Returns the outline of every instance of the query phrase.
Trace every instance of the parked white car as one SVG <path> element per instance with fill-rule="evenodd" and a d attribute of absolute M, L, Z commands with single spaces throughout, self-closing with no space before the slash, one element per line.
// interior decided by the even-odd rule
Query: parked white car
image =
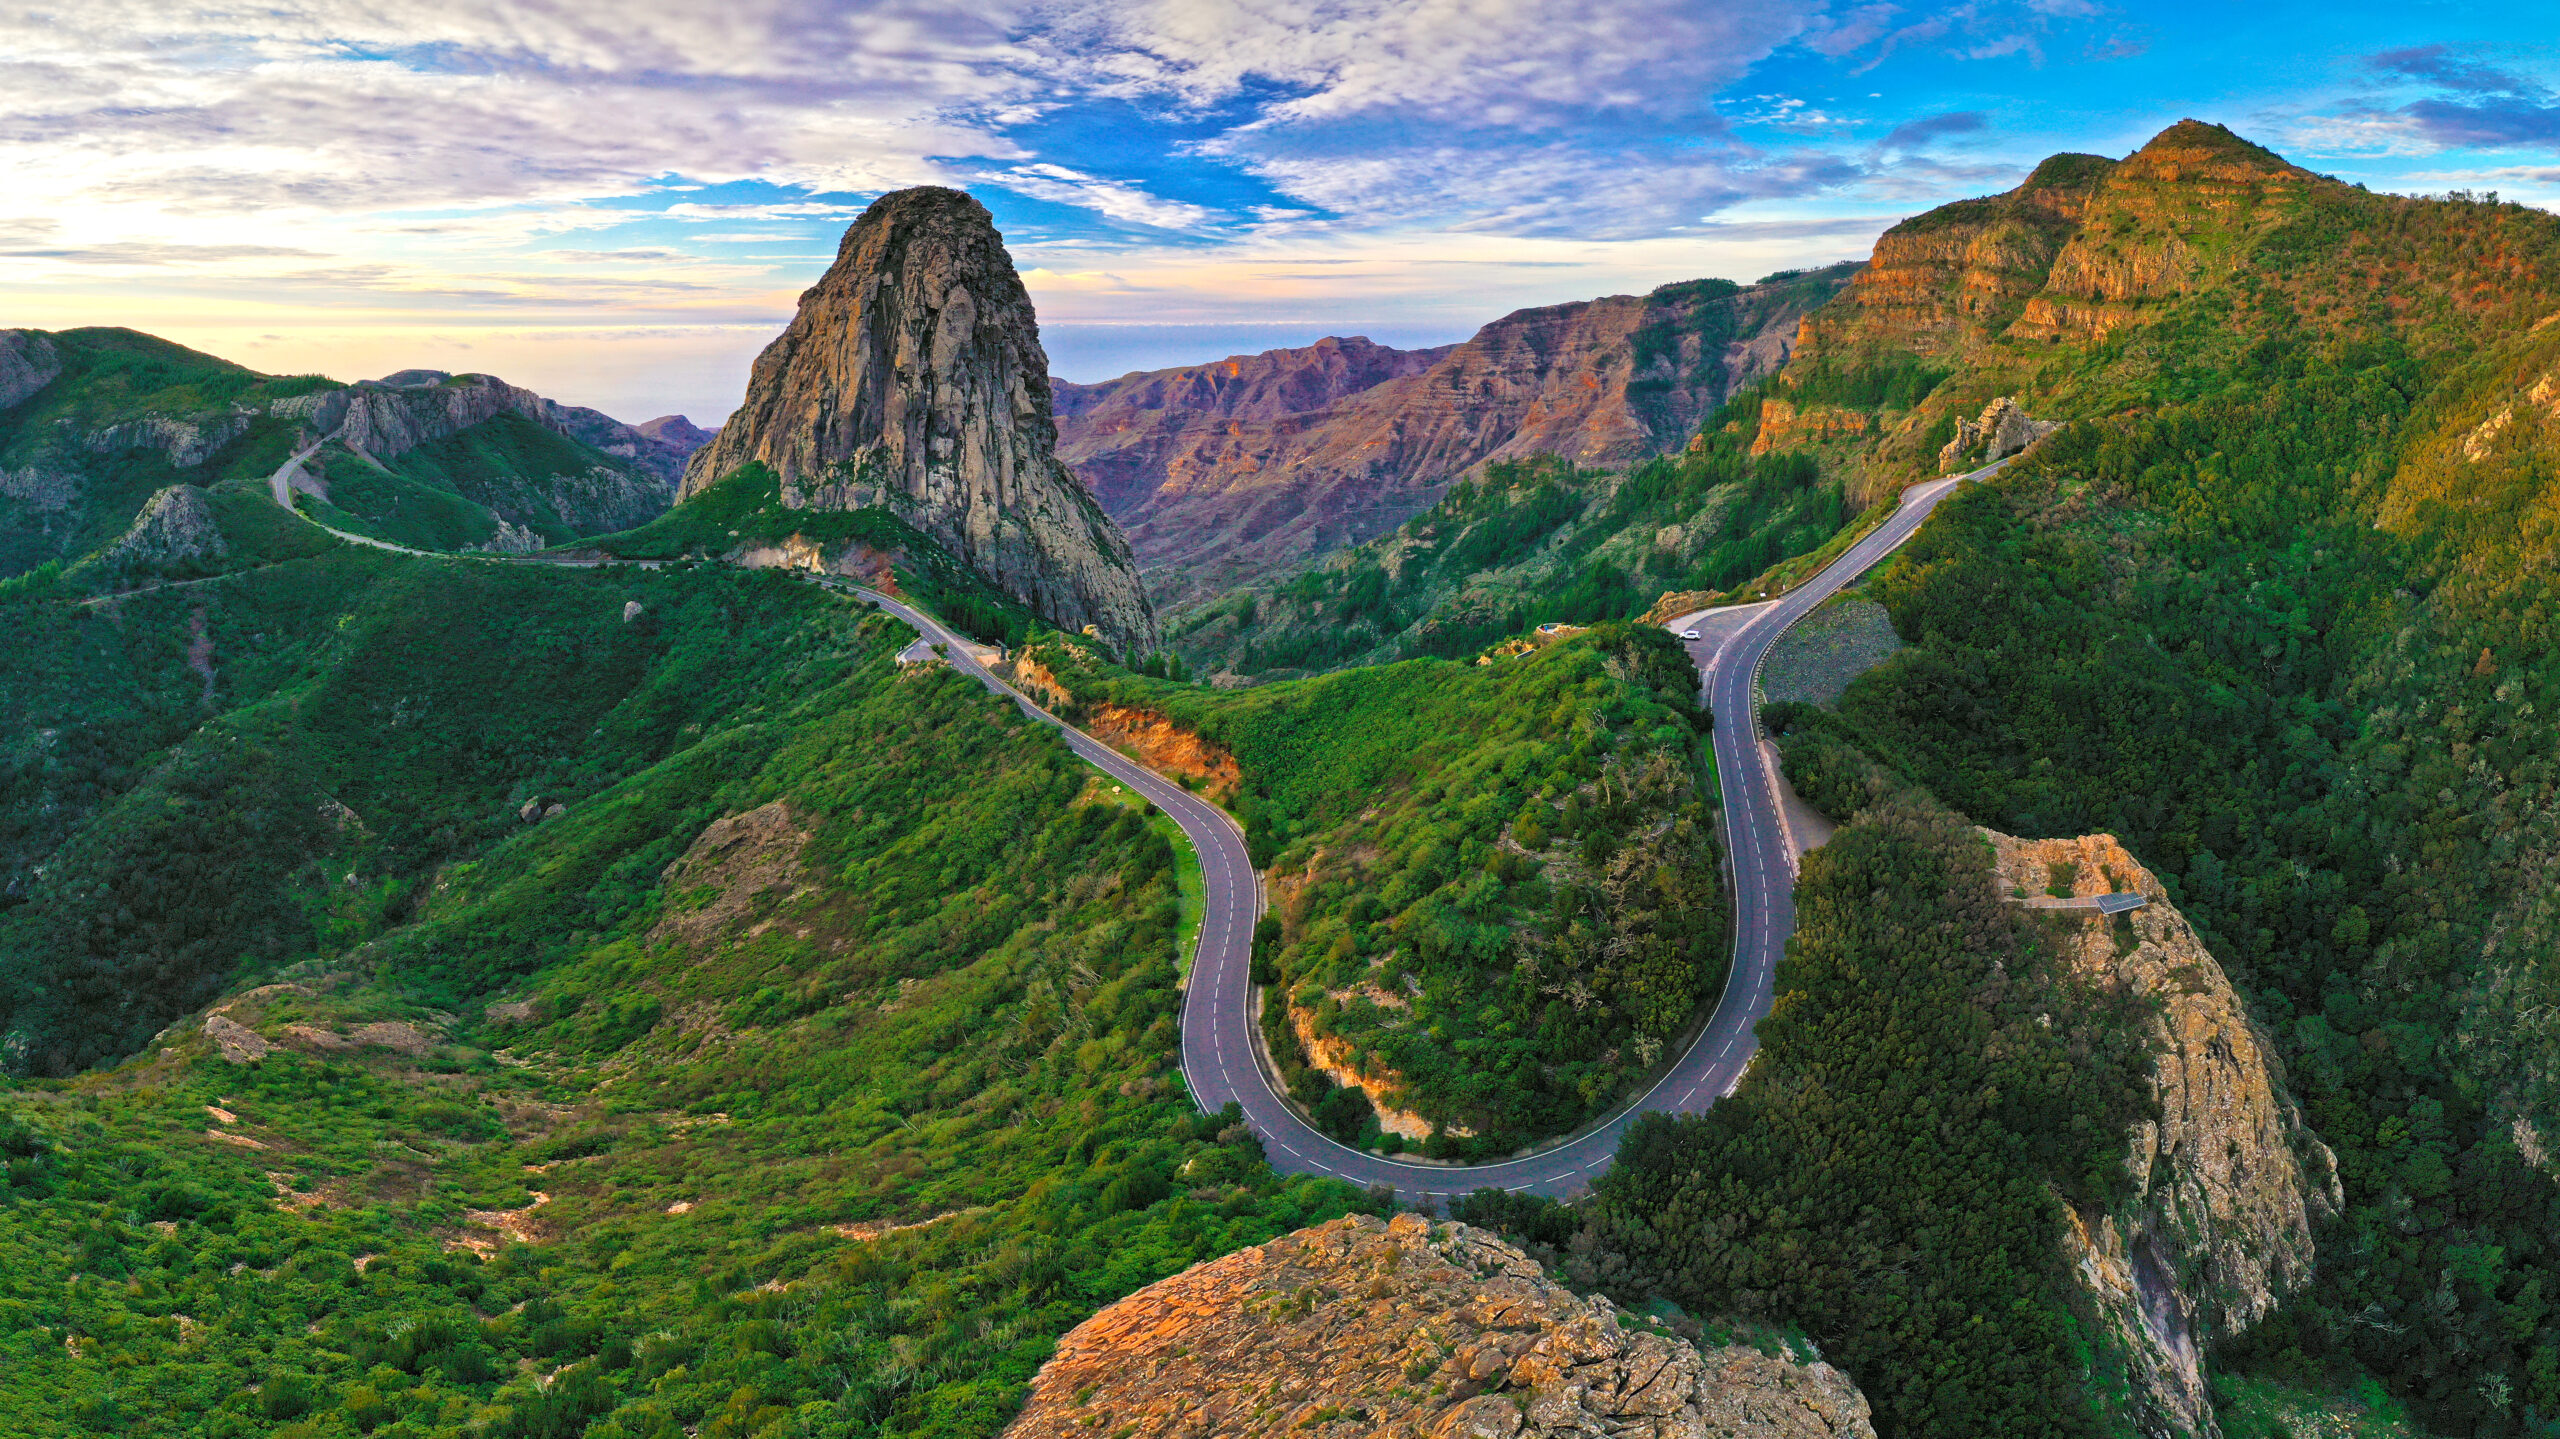
<path fill-rule="evenodd" d="M 1701 639 L 1702 635 L 1699 629 L 1693 627 L 1680 632 L 1680 638 L 1685 641 L 1696 641 Z"/>

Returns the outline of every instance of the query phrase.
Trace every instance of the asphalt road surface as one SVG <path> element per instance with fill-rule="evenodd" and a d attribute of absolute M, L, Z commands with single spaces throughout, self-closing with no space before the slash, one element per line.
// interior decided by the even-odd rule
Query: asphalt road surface
<path fill-rule="evenodd" d="M 1716 720 L 1714 747 L 1723 800 L 1737 931 L 1731 978 L 1701 1035 L 1648 1092 L 1600 1124 L 1537 1153 L 1497 1163 L 1457 1166 L 1388 1158 L 1342 1146 L 1314 1129 L 1280 1094 L 1259 1049 L 1257 1008 L 1250 978 L 1250 940 L 1263 898 L 1241 831 L 1226 813 L 1063 722 L 1006 685 L 971 656 L 963 642 L 933 619 L 889 597 L 836 580 L 829 584 L 877 604 L 944 648 L 953 666 L 1016 702 L 1029 717 L 1060 727 L 1074 752 L 1153 802 L 1179 824 L 1200 854 L 1207 905 L 1183 1000 L 1182 1066 L 1194 1100 L 1208 1112 L 1236 1102 L 1278 1169 L 1332 1175 L 1363 1185 L 1389 1184 L 1407 1198 L 1452 1198 L 1489 1186 L 1561 1197 L 1581 1192 L 1612 1160 L 1623 1132 L 1642 1112 L 1702 1110 L 1736 1087 L 1757 1048 L 1753 1028 L 1772 1005 L 1774 968 L 1793 929 L 1794 857 L 1783 833 L 1776 787 L 1758 748 L 1755 697 L 1758 670 L 1772 644 L 1788 627 L 1905 542 L 1956 484 L 1990 473 L 1996 466 L 1910 488 L 1895 514 L 1804 585 L 1777 600 L 1682 616 L 1669 624 L 1675 634 L 1695 628 L 1702 637 L 1687 644 Z"/>

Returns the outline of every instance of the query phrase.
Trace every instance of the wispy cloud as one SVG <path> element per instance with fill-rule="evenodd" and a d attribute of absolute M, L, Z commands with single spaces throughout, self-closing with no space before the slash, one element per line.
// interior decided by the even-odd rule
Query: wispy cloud
<path fill-rule="evenodd" d="M 2474 55 L 2439 44 L 2388 50 L 2367 57 L 2367 68 L 2379 77 L 2426 86 L 2442 93 L 2408 102 L 2382 114 L 2428 144 L 2440 148 L 2540 148 L 2560 146 L 2560 106 L 2549 88 L 2530 78 L 2493 65 Z"/>
<path fill-rule="evenodd" d="M 1977 134 L 1989 129 L 1988 117 L 1981 112 L 1969 110 L 1945 113 L 1906 122 L 1897 126 L 1884 137 L 1877 148 L 1886 151 L 1910 151 L 1922 149 L 1941 138 L 1952 135 Z"/>
<path fill-rule="evenodd" d="M 1110 219 L 1159 229 L 1180 231 L 1198 229 L 1213 221 L 1215 213 L 1206 207 L 1152 195 L 1139 187 L 1054 164 L 1038 163 L 981 172 L 977 179 L 1032 197 L 1089 209 Z"/>

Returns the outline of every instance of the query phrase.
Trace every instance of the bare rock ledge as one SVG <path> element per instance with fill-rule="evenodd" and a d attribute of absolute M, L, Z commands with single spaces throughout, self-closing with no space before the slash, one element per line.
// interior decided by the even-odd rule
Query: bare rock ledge
<path fill-rule="evenodd" d="M 1841 1371 L 1737 1346 L 1706 1350 L 1550 1281 L 1522 1251 L 1468 1226 L 1400 1214 L 1390 1222 L 1354 1215 L 1196 1266 L 1111 1305 L 1071 1332 L 1041 1372 L 1007 1439 L 1288 1434 L 1320 1439 L 1394 1435 L 1394 1439 L 1519 1439 L 1602 1434 L 1628 1439 L 1873 1437 L 1866 1400 Z"/>

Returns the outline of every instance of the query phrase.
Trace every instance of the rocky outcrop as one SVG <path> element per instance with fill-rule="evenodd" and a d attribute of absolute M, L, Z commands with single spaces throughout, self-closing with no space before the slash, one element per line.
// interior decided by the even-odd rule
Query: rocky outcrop
<path fill-rule="evenodd" d="M 1791 364 L 1844 366 L 1877 355 L 1906 354 L 1936 359 L 1959 359 L 2001 334 L 2039 290 L 2115 162 L 2093 155 L 2061 154 L 2044 161 L 2021 185 L 2005 194 L 1941 206 L 1896 225 L 1878 239 L 1870 261 L 1835 302 L 1805 317 Z"/>
<path fill-rule="evenodd" d="M 378 381 L 361 381 L 347 388 L 279 403 L 278 413 L 304 413 L 316 433 L 335 433 L 340 442 L 378 461 L 387 461 L 416 448 L 507 413 L 515 415 L 604 453 L 631 462 L 671 483 L 681 474 L 682 459 L 670 460 L 651 436 L 589 408 L 568 406 L 486 374 L 455 375 L 433 370 L 405 370 Z"/>
<path fill-rule="evenodd" d="M 1975 462 L 1988 463 L 2019 452 L 2059 427 L 2056 422 L 2032 420 L 2013 397 L 2001 396 L 1991 401 L 1976 419 L 1958 419 L 1954 436 L 1940 449 L 1938 460 L 1940 473 L 1949 473 Z"/>
<path fill-rule="evenodd" d="M 12 408 L 30 398 L 61 373 L 60 357 L 48 336 L 40 332 L 25 330 L 0 330 L 0 412 Z"/>
<path fill-rule="evenodd" d="M 191 559 L 220 558 L 228 550 L 211 505 L 200 488 L 182 484 L 165 487 L 152 495 L 128 530 L 107 548 L 103 560 L 113 566 L 151 566 Z"/>
<path fill-rule="evenodd" d="M 1622 296 L 1516 311 L 1446 350 L 1398 351 L 1355 338 L 1131 376 L 1094 386 L 1058 386 L 1061 451 L 1127 529 L 1153 592 L 1166 603 L 1223 590 L 1389 531 L 1434 503 L 1450 483 L 1495 461 L 1552 453 L 1589 466 L 1613 466 L 1680 447 L 1728 392 L 1782 365 L 1800 318 L 1834 294 L 1856 267 L 1842 266 L 1743 287 L 1708 280 L 1666 286 L 1645 296 Z"/>
<path fill-rule="evenodd" d="M 96 430 L 80 441 L 92 454 L 109 455 L 140 449 L 159 450 L 172 468 L 184 469 L 200 465 L 246 431 L 256 416 L 237 411 L 189 416 L 151 415 Z"/>
<path fill-rule="evenodd" d="M 1706 1350 L 1548 1280 L 1523 1252 L 1471 1227 L 1401 1214 L 1390 1222 L 1355 1215 L 1197 1266 L 1108 1307 L 1069 1333 L 1039 1375 L 1007 1439 L 1288 1434 L 1316 1439 L 1540 1439 L 1601 1434 L 1636 1439 L 1823 1439 L 1874 1434 L 1864 1396 L 1833 1366 L 1737 1346 Z"/>
<path fill-rule="evenodd" d="M 924 187 L 885 194 L 847 231 L 834 266 L 803 296 L 792 324 L 756 361 L 743 405 L 689 463 L 681 493 L 688 498 L 752 461 L 773 469 L 789 507 L 840 511 L 883 505 L 943 545 L 960 561 L 1069 632 L 1089 626 L 1126 655 L 1151 652 L 1160 646 L 1157 624 L 1123 534 L 1057 455 L 1052 395 L 1033 308 L 986 209 L 961 191 Z"/>
<path fill-rule="evenodd" d="M 38 511 L 57 513 L 68 509 L 80 492 L 84 480 L 79 474 L 48 465 L 29 465 L 12 469 L 0 468 L 0 497 L 21 502 Z"/>
<path fill-rule="evenodd" d="M 2244 1332 L 2312 1276 L 2314 1222 L 2338 1214 L 2344 1203 L 2333 1155 L 2309 1128 L 2287 1091 L 2274 1047 L 2256 1030 L 2228 979 L 2153 877 L 2110 835 L 2029 842 L 1993 833 L 2000 893 L 2040 895 L 2066 875 L 2072 894 L 2141 893 L 2149 903 L 2122 917 L 2057 918 L 2067 956 L 2084 976 L 2156 1002 L 2150 1042 L 2160 1119 L 2137 1126 L 2129 1141 L 2136 1196 L 2120 1213 L 2072 1215 L 2064 1244 L 2075 1271 L 2132 1364 L 2134 1420 L 2145 1433 L 2161 1436 L 2216 1433 L 2200 1355 L 2211 1342 Z"/>
<path fill-rule="evenodd" d="M 1755 455 L 1801 449 L 1826 442 L 1864 437 L 1870 430 L 1870 417 L 1860 410 L 1834 405 L 1799 405 L 1789 400 L 1773 396 L 1762 401 L 1759 426 L 1749 452 Z"/>

